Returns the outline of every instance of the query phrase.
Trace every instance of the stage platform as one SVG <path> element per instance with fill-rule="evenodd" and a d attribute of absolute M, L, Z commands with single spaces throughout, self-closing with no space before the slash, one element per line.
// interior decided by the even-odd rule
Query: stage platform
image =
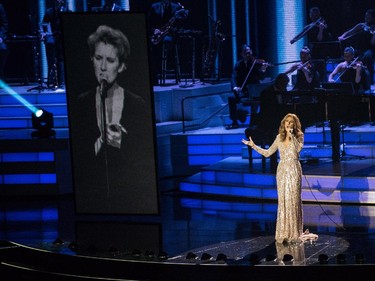
<path fill-rule="evenodd" d="M 159 158 L 164 168 L 160 181 L 160 215 L 154 216 L 99 215 L 81 216 L 75 214 L 71 182 L 66 101 L 65 91 L 28 91 L 29 87 L 23 87 L 23 96 L 35 100 L 40 105 L 47 105 L 56 115 L 56 139 L 35 140 L 30 138 L 30 112 L 21 110 L 23 117 L 16 116 L 18 104 L 2 105 L 3 113 L 12 116 L 1 116 L 1 157 L 2 177 L 0 225 L 0 271 L 11 274 L 18 280 L 31 275 L 36 280 L 85 280 L 92 279 L 170 281 L 199 280 L 232 281 L 250 279 L 280 280 L 287 275 L 290 280 L 332 280 L 333 276 L 356 278 L 368 270 L 375 271 L 375 223 L 374 166 L 375 128 L 371 122 L 343 128 L 342 157 L 339 162 L 333 162 L 329 125 L 307 127 L 305 133 L 305 145 L 301 155 L 303 171 L 303 198 L 304 228 L 319 236 L 317 241 L 296 245 L 275 245 L 274 238 L 277 203 L 274 172 L 270 170 L 268 161 L 263 172 L 260 155 L 254 154 L 254 165 L 250 168 L 247 148 L 241 143 L 246 125 L 234 130 L 225 130 L 226 117 L 217 117 L 218 124 L 184 132 L 180 116 L 156 123 Z M 205 85 L 184 89 L 177 86 L 157 89 L 157 95 L 163 99 L 159 104 L 161 120 L 180 107 L 183 96 L 203 95 L 208 91 L 226 92 L 228 84 L 207 89 Z M 215 101 L 216 110 L 224 106 L 227 93 L 223 93 L 219 99 L 205 100 L 202 105 Z M 189 114 L 196 117 L 201 108 L 195 103 Z M 11 96 L 2 93 L 0 100 L 16 103 Z M 168 113 L 161 110 L 169 106 L 172 111 Z M 24 182 L 31 173 L 31 182 Z M 177 99 L 172 107 L 171 99 Z M 8 184 L 8 178 L 16 181 Z"/>

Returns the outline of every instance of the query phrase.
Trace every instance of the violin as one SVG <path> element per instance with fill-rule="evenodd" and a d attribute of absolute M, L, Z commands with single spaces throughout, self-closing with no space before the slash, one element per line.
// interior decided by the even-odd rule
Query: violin
<path fill-rule="evenodd" d="M 275 66 L 274 65 L 268 62 L 267 62 L 263 59 L 256 59 L 253 61 L 257 64 L 263 64 L 261 65 L 267 67 L 271 66 Z"/>
<path fill-rule="evenodd" d="M 362 61 L 354 60 L 349 64 L 348 64 L 346 68 L 358 69 L 359 68 L 367 69 L 367 66 L 364 65 Z"/>
<path fill-rule="evenodd" d="M 375 34 L 375 25 L 371 26 L 369 26 L 365 23 L 363 23 L 363 30 L 370 33 L 371 34 Z"/>
<path fill-rule="evenodd" d="M 319 28 L 323 28 L 324 29 L 328 27 L 324 19 L 320 18 L 318 20 L 313 23 L 313 25 L 319 27 Z"/>

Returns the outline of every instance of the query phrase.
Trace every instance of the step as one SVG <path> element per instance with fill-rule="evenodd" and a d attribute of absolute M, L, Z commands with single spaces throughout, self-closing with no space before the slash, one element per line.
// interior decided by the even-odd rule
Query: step
<path fill-rule="evenodd" d="M 0 105 L 0 117 L 31 117 L 32 113 L 30 109 L 23 105 L 18 104 L 16 105 Z M 34 105 L 38 108 L 42 108 L 55 115 L 67 115 L 67 108 L 66 104 L 62 103 L 52 104 L 53 103 L 49 104 L 36 104 Z"/>
<path fill-rule="evenodd" d="M 67 186 L 71 184 L 69 150 L 69 139 L 27 139 L 23 138 L 21 139 L 0 140 L 0 183 L 2 186 L 1 193 L 7 195 L 41 195 L 56 194 L 67 190 Z"/>
<path fill-rule="evenodd" d="M 31 116 L 24 116 L 22 117 L 0 117 L 0 128 L 5 129 L 22 129 L 33 128 L 32 124 L 32 120 Z M 54 128 L 68 128 L 69 126 L 68 116 L 64 115 L 54 115 L 53 118 L 54 124 Z"/>
<path fill-rule="evenodd" d="M 66 98 L 66 94 L 65 91 L 60 91 L 62 92 L 40 92 L 42 93 L 34 92 L 19 92 L 20 97 L 25 100 L 34 105 L 37 104 L 47 104 L 54 103 L 52 104 L 61 103 L 67 104 Z M 5 90 L 0 90 L 0 105 L 19 105 L 20 101 L 17 99 L 11 94 L 6 93 Z M 17 90 L 19 89 L 15 88 L 17 92 Z"/>
<path fill-rule="evenodd" d="M 263 220 L 276 220 L 277 212 L 277 202 L 262 201 L 254 202 L 245 202 L 241 204 L 237 202 L 235 204 L 231 201 L 196 198 L 181 198 L 180 202 L 182 206 L 190 210 L 193 216 L 195 211 L 199 214 L 204 213 L 212 213 L 223 218 L 242 218 L 249 221 L 254 220 L 260 222 Z M 365 220 L 367 225 L 373 228 L 375 227 L 375 219 L 373 215 L 373 206 L 360 205 L 345 206 L 345 212 L 343 212 L 343 207 L 337 204 L 331 205 L 323 205 L 303 202 L 304 225 L 310 227 L 315 226 L 317 227 L 332 226 L 332 220 L 338 225 L 343 226 L 346 221 L 351 221 L 351 226 L 362 226 Z"/>
<path fill-rule="evenodd" d="M 276 179 L 275 174 L 271 173 L 251 172 L 249 168 L 247 160 L 237 157 L 229 157 L 212 165 L 205 167 L 198 173 L 182 181 L 180 185 L 180 190 L 186 192 L 204 194 L 267 199 L 277 200 Z M 355 164 L 347 175 L 323 174 L 316 174 L 306 171 L 302 180 L 302 199 L 307 202 L 315 202 L 313 201 L 336 203 L 359 203 L 371 204 L 375 203 L 375 176 L 360 176 Z M 362 161 L 360 170 L 366 167 L 374 172 L 375 166 L 375 160 L 371 159 Z"/>
<path fill-rule="evenodd" d="M 302 160 L 324 158 L 332 158 L 332 146 L 328 145 L 324 146 L 320 145 L 305 145 L 300 153 L 300 159 Z M 340 146 L 340 151 L 346 153 L 343 155 L 349 155 L 367 158 L 375 158 L 375 143 L 372 145 L 368 144 L 364 145 L 350 145 L 346 144 Z M 246 145 L 242 149 L 242 156 L 245 160 L 249 158 L 249 151 Z M 252 151 L 252 155 L 253 159 L 258 159 L 262 157 L 260 154 L 253 150 Z"/>
<path fill-rule="evenodd" d="M 0 139 L 3 140 L 28 140 L 32 139 L 31 134 L 31 133 L 35 131 L 34 129 L 30 128 L 25 129 L 23 128 L 17 129 L 12 128 L 8 129 L 0 129 Z M 55 134 L 55 139 L 69 139 L 69 129 L 64 127 L 59 128 L 54 126 L 53 130 L 55 131 L 56 135 Z"/>

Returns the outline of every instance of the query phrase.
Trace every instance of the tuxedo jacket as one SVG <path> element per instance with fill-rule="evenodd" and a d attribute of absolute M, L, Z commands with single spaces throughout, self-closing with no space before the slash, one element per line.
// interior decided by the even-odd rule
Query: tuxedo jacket
<path fill-rule="evenodd" d="M 88 210 L 80 209 L 81 212 L 90 211 L 93 206 L 102 212 L 116 212 L 116 208 L 122 212 L 125 208 L 130 210 L 140 207 L 135 205 L 144 199 L 137 200 L 138 195 L 153 192 L 153 186 L 152 181 L 155 170 L 155 163 L 150 155 L 153 151 L 154 144 L 150 114 L 146 103 L 142 97 L 125 90 L 124 104 L 120 124 L 126 129 L 126 133 L 122 132 L 121 148 L 103 144 L 98 154 L 95 154 L 95 143 L 100 136 L 100 131 L 98 127 L 96 112 L 96 88 L 80 95 L 70 106 L 70 124 L 73 164 L 73 175 L 77 200 L 81 200 L 79 206 L 87 206 Z"/>

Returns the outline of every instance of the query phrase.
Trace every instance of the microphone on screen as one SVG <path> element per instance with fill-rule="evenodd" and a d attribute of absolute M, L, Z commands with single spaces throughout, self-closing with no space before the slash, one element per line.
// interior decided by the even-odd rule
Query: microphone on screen
<path fill-rule="evenodd" d="M 107 80 L 103 79 L 100 82 L 100 93 L 103 98 L 107 97 L 106 96 L 108 85 L 108 84 Z"/>

